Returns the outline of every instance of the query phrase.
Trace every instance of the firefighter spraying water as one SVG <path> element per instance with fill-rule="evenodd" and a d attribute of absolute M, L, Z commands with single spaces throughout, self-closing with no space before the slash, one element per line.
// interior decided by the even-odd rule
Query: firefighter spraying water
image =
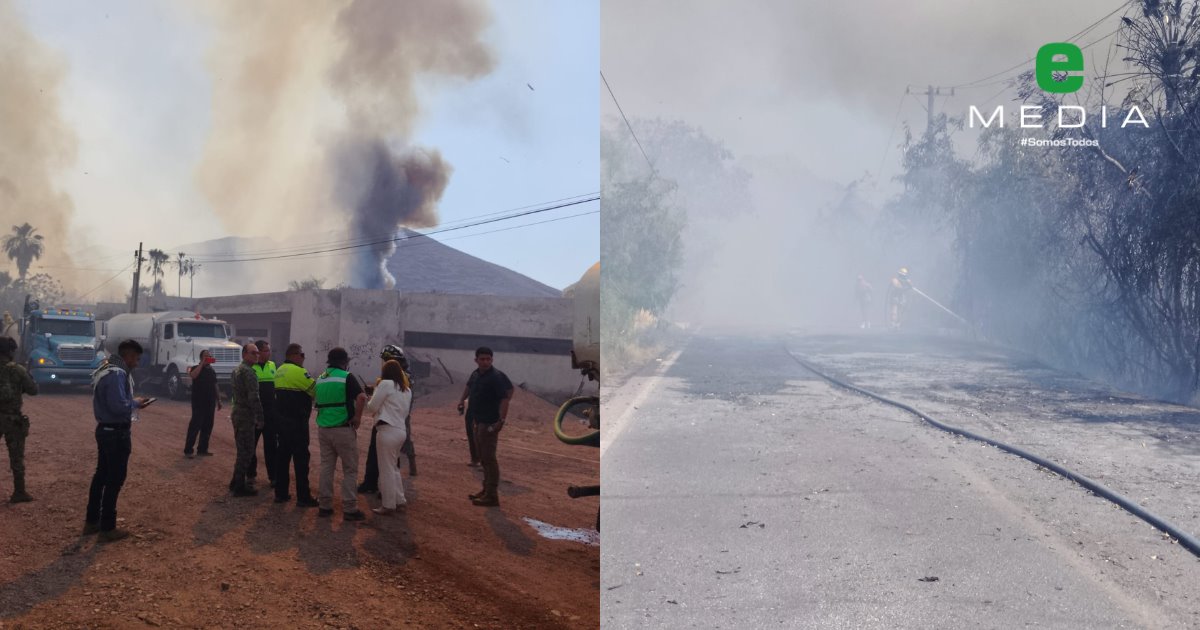
<path fill-rule="evenodd" d="M 890 330 L 899 330 L 908 295 L 914 289 L 909 276 L 909 270 L 905 267 L 901 267 L 895 276 L 891 278 L 888 284 L 886 296 L 886 306 L 885 319 Z"/>
<path fill-rule="evenodd" d="M 914 294 L 926 300 L 967 327 L 972 328 L 968 321 L 917 288 L 913 284 L 907 267 L 901 267 L 895 276 L 889 281 L 886 298 L 886 310 L 885 317 L 890 330 L 900 330 L 906 308 L 909 294 Z"/>

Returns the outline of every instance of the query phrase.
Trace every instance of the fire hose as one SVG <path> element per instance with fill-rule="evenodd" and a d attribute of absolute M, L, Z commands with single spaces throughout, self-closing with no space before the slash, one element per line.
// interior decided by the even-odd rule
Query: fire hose
<path fill-rule="evenodd" d="M 907 404 L 888 398 L 826 374 L 792 352 L 786 351 L 798 364 L 834 385 L 860 394 L 911 413 L 938 429 L 991 445 L 1050 470 L 1121 507 L 1174 539 L 1195 555 L 1200 556 L 1200 540 L 1163 518 L 1151 512 L 1130 499 L 1087 477 L 1079 474 L 1061 465 L 1012 445 L 943 423 Z"/>
<path fill-rule="evenodd" d="M 598 396 L 583 396 L 569 399 L 559 408 L 554 420 L 554 433 L 559 440 L 566 444 L 599 447 L 600 443 L 600 432 L 598 428 L 580 436 L 572 436 L 565 433 L 562 428 L 562 422 L 572 408 L 582 405 L 594 408 L 585 413 L 594 426 L 599 426 L 599 406 L 600 400 Z M 593 412 L 597 417 L 590 417 Z"/>
<path fill-rule="evenodd" d="M 599 428 L 600 398 L 596 396 L 582 396 L 569 399 L 560 407 L 554 419 L 554 433 L 559 440 L 567 444 L 596 447 L 600 447 L 600 432 Z M 581 405 L 587 407 L 583 413 L 593 430 L 582 435 L 576 436 L 569 435 L 563 431 L 562 424 L 565 418 L 572 409 Z M 573 485 L 568 488 L 567 493 L 570 498 L 579 498 L 600 495 L 600 485 L 577 486 Z M 600 513 L 598 509 L 596 520 L 596 530 L 600 530 Z"/>

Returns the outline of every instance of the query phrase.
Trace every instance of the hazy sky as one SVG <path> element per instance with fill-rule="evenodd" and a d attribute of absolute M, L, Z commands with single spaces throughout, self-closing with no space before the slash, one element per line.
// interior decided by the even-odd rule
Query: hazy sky
<path fill-rule="evenodd" d="M 89 268 L 93 277 L 104 279 L 129 262 L 139 240 L 171 252 L 177 245 L 226 236 L 279 236 L 241 232 L 219 221 L 196 184 L 196 170 L 211 123 L 212 79 L 206 60 L 214 39 L 210 24 L 176 4 L 147 0 L 113 0 L 106 2 L 17 0 L 16 8 L 31 33 L 67 69 L 59 92 L 61 117 L 77 140 L 76 160 L 54 178 L 75 204 L 71 233 L 75 247 L 89 247 L 76 257 L 76 266 Z M 422 81 L 418 86 L 421 112 L 411 142 L 438 149 L 454 169 L 440 206 L 443 223 L 598 191 L 598 3 L 509 0 L 492 5 L 493 20 L 484 37 L 493 50 L 496 64 L 491 73 L 474 81 L 454 79 Z M 596 214 L 525 228 L 475 236 L 469 234 L 599 210 L 598 202 L 532 217 L 446 234 L 447 244 L 560 288 L 575 281 L 599 256 L 599 220 Z M 343 235 L 301 230 L 287 244 L 330 241 Z M 127 290 L 128 278 L 115 280 Z"/>
<path fill-rule="evenodd" d="M 678 0 L 670 1 L 604 0 L 602 7 L 602 68 L 628 116 L 680 118 L 700 126 L 741 156 L 784 156 L 819 177 L 844 183 L 878 168 L 888 146 L 884 177 L 896 174 L 901 130 L 892 124 L 897 115 L 920 133 L 925 127 L 925 97 L 904 97 L 905 86 L 954 86 L 973 82 L 1030 59 L 1042 44 L 1067 39 L 1123 4 L 1118 1 L 1077 0 L 993 2 L 954 0 L 828 2 L 777 0 L 736 3 L 720 0 Z M 992 80 L 978 87 L 958 88 L 953 98 L 938 97 L 936 109 L 962 117 L 970 104 L 1001 103 L 1003 87 Z M 1083 46 L 1117 29 L 1119 12 L 1076 41 Z M 1094 55 L 1105 56 L 1109 39 L 1086 50 L 1090 64 Z M 600 110 L 607 116 L 618 113 L 605 93 Z"/>

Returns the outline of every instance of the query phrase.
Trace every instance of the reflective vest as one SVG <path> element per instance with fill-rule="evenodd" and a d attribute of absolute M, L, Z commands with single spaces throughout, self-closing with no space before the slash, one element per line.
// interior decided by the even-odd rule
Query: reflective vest
<path fill-rule="evenodd" d="M 294 363 L 285 363 L 277 368 L 274 375 L 274 379 L 276 390 L 282 390 L 306 392 L 311 392 L 314 385 L 314 381 L 308 374 L 305 368 Z"/>
<path fill-rule="evenodd" d="M 316 423 L 318 427 L 335 427 L 347 424 L 350 417 L 347 407 L 346 380 L 349 375 L 347 371 L 330 367 L 317 378 L 315 388 L 315 405 L 317 409 Z"/>
<path fill-rule="evenodd" d="M 264 365 L 254 364 L 253 368 L 260 385 L 264 383 L 273 383 L 276 378 L 276 364 L 272 361 L 267 361 Z"/>

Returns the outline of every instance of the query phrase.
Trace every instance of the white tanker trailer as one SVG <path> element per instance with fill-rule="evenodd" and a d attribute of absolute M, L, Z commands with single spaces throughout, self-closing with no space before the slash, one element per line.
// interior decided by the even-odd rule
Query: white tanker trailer
<path fill-rule="evenodd" d="M 106 322 L 105 348 L 110 353 L 116 353 L 119 343 L 126 339 L 133 339 L 142 345 L 144 351 L 141 363 L 134 373 L 135 382 L 139 385 L 160 385 L 171 398 L 183 398 L 190 390 L 191 380 L 187 375 L 188 368 L 199 363 L 200 352 L 207 349 L 216 362 L 212 365 L 220 385 L 228 384 L 231 373 L 241 360 L 241 347 L 230 340 L 230 329 L 226 322 L 214 319 L 205 319 L 201 315 L 187 311 L 169 311 L 157 313 L 138 313 L 117 315 Z"/>

